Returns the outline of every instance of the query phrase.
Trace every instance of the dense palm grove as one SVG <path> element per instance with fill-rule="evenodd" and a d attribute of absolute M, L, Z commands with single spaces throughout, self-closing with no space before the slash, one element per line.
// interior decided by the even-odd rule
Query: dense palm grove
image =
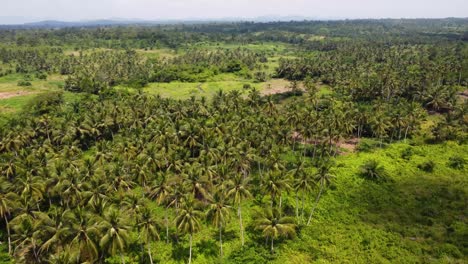
<path fill-rule="evenodd" d="M 172 256 L 171 260 L 191 263 L 196 234 L 209 227 L 215 232 L 209 239 L 217 243 L 218 257 L 209 261 L 236 261 L 223 252 L 223 238 L 233 236 L 240 241 L 240 248 L 267 247 L 271 254 L 277 252 L 277 244 L 294 238 L 310 226 L 322 198 L 335 180 L 335 158 L 342 153 L 341 143 L 349 139 L 374 138 L 380 146 L 397 141 L 406 141 L 422 134 L 422 124 L 430 113 L 440 115 L 441 120 L 431 127 L 429 135 L 422 135 L 430 142 L 453 140 L 467 144 L 467 102 L 459 99 L 457 93 L 465 89 L 468 83 L 466 34 L 467 20 L 441 21 L 430 25 L 406 21 L 402 32 L 433 30 L 435 35 L 444 32 L 446 23 L 455 24 L 445 35 L 427 37 L 424 33 L 414 33 L 414 40 L 400 39 L 393 21 L 329 22 L 307 22 L 260 24 L 176 26 L 165 29 L 147 27 L 135 28 L 2 30 L 0 51 L 1 73 L 51 74 L 58 73 L 67 76 L 63 89 L 77 94 L 72 101 L 66 101 L 62 91 L 40 95 L 18 116 L 10 119 L 0 130 L 0 210 L 2 233 L 9 254 L 17 263 L 151 263 L 164 260 L 155 240 L 176 249 L 183 245 L 182 259 Z M 183 45 L 202 41 L 278 41 L 297 45 L 297 58 L 282 58 L 273 76 L 291 80 L 291 91 L 280 95 L 263 96 L 253 87 L 245 93 L 220 91 L 212 98 L 169 99 L 147 94 L 140 90 L 126 91 L 112 88 L 118 85 L 140 88 L 151 82 L 200 82 L 224 72 L 249 79 L 270 78 L 263 64 L 268 62 L 268 53 L 244 49 L 188 50 L 184 55 L 163 59 L 145 58 L 131 48 Z M 78 44 L 76 37 L 84 45 L 127 50 L 107 50 L 65 55 L 61 46 Z M 378 163 L 370 162 L 362 167 L 362 175 L 372 181 L 385 181 L 385 173 Z M 306 34 L 318 34 L 338 38 L 331 41 L 309 40 Z M 332 86 L 333 93 L 321 93 L 319 83 Z M 343 37 L 356 39 L 343 42 L 336 40 Z M 353 36 L 356 29 L 366 34 Z M 58 46 L 47 49 L 43 45 Z M 457 160 L 463 166 L 463 157 Z"/>

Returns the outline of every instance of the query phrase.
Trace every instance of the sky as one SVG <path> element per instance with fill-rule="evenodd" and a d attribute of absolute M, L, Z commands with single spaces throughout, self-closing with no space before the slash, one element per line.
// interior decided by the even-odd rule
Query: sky
<path fill-rule="evenodd" d="M 42 20 L 56 20 L 73 21 L 116 18 L 127 19 L 160 20 L 177 19 L 177 20 L 198 19 L 240 18 L 245 19 L 269 16 L 267 17 L 294 16 L 318 19 L 369 18 L 424 18 L 463 17 L 468 17 L 468 0 L 347 0 L 0 0 L 0 23 L 9 23 L 28 22 Z"/>

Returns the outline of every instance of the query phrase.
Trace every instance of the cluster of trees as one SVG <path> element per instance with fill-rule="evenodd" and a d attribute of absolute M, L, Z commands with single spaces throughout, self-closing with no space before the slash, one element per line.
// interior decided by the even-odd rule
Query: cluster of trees
<path fill-rule="evenodd" d="M 277 69 L 276 76 L 293 80 L 303 80 L 309 77 L 330 85 L 343 93 L 351 96 L 354 101 L 370 101 L 378 99 L 388 101 L 397 98 L 404 98 L 422 103 L 428 108 L 437 111 L 452 109 L 455 104 L 460 87 L 468 85 L 467 56 L 468 49 L 463 44 L 431 45 L 388 45 L 356 42 L 358 43 L 342 43 L 337 50 L 317 53 L 307 57 L 295 59 L 284 59 L 280 61 L 280 65 Z"/>
<path fill-rule="evenodd" d="M 234 73 L 246 78 L 254 78 L 250 72 L 263 70 L 263 63 L 266 63 L 268 60 L 265 53 L 261 52 L 256 52 L 246 49 L 236 48 L 238 49 L 226 49 L 206 50 L 200 49 L 192 50 L 180 56 L 166 60 L 156 66 L 154 74 L 151 78 L 151 81 L 158 82 L 183 81 L 184 82 L 202 82 L 220 73 Z"/>
<path fill-rule="evenodd" d="M 347 139 L 366 137 L 378 139 L 380 143 L 405 140 L 418 134 L 429 109 L 443 113 L 442 120 L 432 127 L 432 139 L 437 140 L 466 140 L 468 134 L 467 103 L 457 99 L 456 92 L 467 85 L 466 44 L 447 42 L 461 39 L 467 20 L 405 20 L 267 23 L 244 23 L 147 27 L 71 28 L 55 30 L 41 29 L 0 29 L 0 61 L 19 73 L 56 72 L 67 75 L 64 90 L 83 93 L 65 104 L 62 92 L 39 95 L 19 116 L 0 127 L 0 235 L 7 243 L 10 256 L 18 263 L 101 263 L 111 261 L 150 263 L 163 258 L 155 245 L 167 243 L 166 248 L 188 245 L 187 257 L 191 263 L 193 242 L 198 232 L 208 229 L 219 243 L 219 256 L 223 258 L 223 241 L 227 230 L 235 228 L 240 247 L 262 247 L 265 243 L 273 254 L 276 243 L 291 237 L 310 224 L 323 196 L 335 178 L 333 158 L 341 152 L 340 144 Z M 187 100 L 176 100 L 147 95 L 141 91 L 125 92 L 110 89 L 116 85 L 141 87 L 149 82 L 202 81 L 219 73 L 230 73 L 260 79 L 268 78 L 261 68 L 267 61 L 266 53 L 241 49 L 191 50 L 177 57 L 163 60 L 147 58 L 128 48 L 179 47 L 204 41 L 219 41 L 249 43 L 256 41 L 279 41 L 298 45 L 297 59 L 282 59 L 275 75 L 292 81 L 291 94 L 264 97 L 254 88 L 246 96 L 237 91 L 226 93 L 219 91 L 211 100 L 193 97 Z M 386 177 L 380 164 L 371 161 L 361 167 L 363 177 L 376 181 Z M 65 56 L 61 48 L 43 48 L 43 45 L 58 46 L 104 47 L 108 49 Z M 330 94 L 321 94 L 316 82 L 330 84 Z M 462 167 L 464 160 L 453 160 L 451 166 Z M 303 81 L 304 91 L 299 91 L 298 81 Z"/>
<path fill-rule="evenodd" d="M 140 94 L 106 93 L 98 97 L 89 95 L 71 104 L 63 104 L 60 93 L 39 98 L 25 115 L 13 120 L 0 130 L 1 209 L 5 239 L 10 245 L 10 252 L 18 262 L 42 263 L 59 259 L 74 262 L 103 262 L 106 258 L 117 255 L 122 257 L 122 262 L 129 259 L 147 261 L 157 256 L 157 251 L 151 245 L 157 238 L 167 242 L 180 243 L 184 233 L 189 237 L 190 257 L 193 237 L 204 225 L 217 229 L 221 257 L 223 230 L 230 221 L 237 218 L 239 238 L 244 245 L 244 226 L 253 227 L 252 237 L 264 237 L 273 251 L 275 241 L 280 237 L 293 237 L 297 228 L 303 228 L 310 223 L 320 198 L 334 177 L 330 159 L 339 152 L 339 142 L 345 138 L 367 135 L 383 139 L 402 139 L 410 136 L 418 130 L 422 112 L 417 104 L 400 101 L 388 106 L 379 103 L 365 109 L 345 98 L 341 100 L 332 97 L 320 96 L 312 85 L 305 95 L 283 105 L 275 103 L 271 97 L 261 97 L 258 91 L 252 90 L 246 99 L 237 91 L 226 94 L 220 91 L 210 102 L 203 98 L 178 101 Z M 242 218 L 243 208 L 251 211 L 258 207 L 267 209 L 258 213 L 247 222 Z M 300 157 L 298 162 L 286 162 L 281 156 L 291 151 Z M 285 198 L 294 193 L 296 203 Z M 165 214 L 156 216 L 155 207 Z"/>
<path fill-rule="evenodd" d="M 24 73 L 47 72 L 51 72 L 58 71 L 63 56 L 63 52 L 61 48 L 37 47 L 24 47 L 0 46 L 0 64 L 8 65 L 9 72 L 3 72 L 4 75 L 14 73 Z"/>
<path fill-rule="evenodd" d="M 167 25 L 149 26 L 134 26 L 130 27 L 112 26 L 67 27 L 59 29 L 53 29 L 36 27 L 6 26 L 0 27 L 0 42 L 25 46 L 70 46 L 80 48 L 110 48 L 114 49 L 147 48 L 157 48 L 161 47 L 180 48 L 189 45 L 202 42 L 232 42 L 241 43 L 264 42 L 280 42 L 304 46 L 315 45 L 319 42 L 310 37 L 321 36 L 331 39 L 337 38 L 388 41 L 403 43 L 416 43 L 464 40 L 468 39 L 467 31 L 468 23 L 466 19 L 387 19 L 385 20 L 315 21 L 302 21 L 257 23 L 251 22 Z"/>
<path fill-rule="evenodd" d="M 61 72 L 69 74 L 64 87 L 67 91 L 79 92 L 85 92 L 97 94 L 109 87 L 121 84 L 136 88 L 145 86 L 148 83 L 153 66 L 153 62 L 145 59 L 134 51 L 129 50 L 127 51 L 100 51 L 77 57 L 72 56 L 66 61 L 65 65 L 71 67 Z"/>

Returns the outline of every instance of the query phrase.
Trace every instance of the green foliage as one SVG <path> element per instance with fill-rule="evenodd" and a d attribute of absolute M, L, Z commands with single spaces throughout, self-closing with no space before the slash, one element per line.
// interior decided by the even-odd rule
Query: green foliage
<path fill-rule="evenodd" d="M 371 139 L 363 138 L 359 143 L 357 147 L 357 150 L 360 152 L 370 152 L 379 148 L 380 147 L 380 143 L 378 141 Z"/>
<path fill-rule="evenodd" d="M 52 113 L 58 110 L 58 109 L 64 101 L 63 98 L 63 92 L 53 92 L 49 93 L 41 94 L 37 96 L 28 103 L 29 105 L 25 108 L 27 109 L 27 113 L 30 113 L 38 116 L 50 113 Z"/>
<path fill-rule="evenodd" d="M 20 86 L 27 87 L 32 86 L 32 83 L 28 81 L 22 80 L 20 81 L 19 81 L 17 85 Z"/>
<path fill-rule="evenodd" d="M 433 172 L 436 166 L 435 162 L 431 160 L 430 161 L 426 161 L 422 163 L 417 166 L 418 168 L 418 169 L 422 170 L 426 172 Z"/>
<path fill-rule="evenodd" d="M 414 151 L 413 148 L 409 147 L 405 149 L 404 149 L 401 154 L 401 158 L 405 159 L 406 160 L 410 160 L 413 155 L 414 155 Z"/>
<path fill-rule="evenodd" d="M 460 156 L 454 156 L 449 158 L 448 166 L 450 166 L 452 168 L 461 170 L 464 169 L 466 163 L 466 159 L 464 157 Z"/>
<path fill-rule="evenodd" d="M 385 168 L 381 165 L 380 165 L 378 161 L 374 160 L 370 160 L 361 165 L 360 170 L 361 175 L 367 179 L 370 180 L 378 181 L 385 180 L 386 176 Z"/>

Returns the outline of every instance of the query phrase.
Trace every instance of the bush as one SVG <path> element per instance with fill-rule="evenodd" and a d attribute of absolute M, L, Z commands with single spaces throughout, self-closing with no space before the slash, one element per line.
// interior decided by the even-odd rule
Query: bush
<path fill-rule="evenodd" d="M 379 164 L 376 160 L 370 160 L 361 165 L 360 170 L 361 176 L 369 180 L 383 180 L 387 177 L 386 176 L 385 168 Z"/>
<path fill-rule="evenodd" d="M 414 152 L 412 148 L 411 147 L 407 147 L 409 148 L 404 149 L 401 154 L 401 158 L 405 159 L 406 160 L 410 160 L 411 158 L 414 154 Z"/>
<path fill-rule="evenodd" d="M 357 150 L 360 152 L 371 152 L 371 151 L 380 147 L 380 142 L 374 140 L 368 139 L 362 139 L 357 147 Z"/>
<path fill-rule="evenodd" d="M 47 74 L 42 72 L 38 72 L 37 74 L 36 72 L 36 78 L 40 79 L 41 80 L 46 80 L 47 78 Z"/>
<path fill-rule="evenodd" d="M 267 77 L 268 78 L 266 73 L 264 72 L 255 72 L 254 74 L 254 78 L 256 82 L 263 82 L 267 81 Z"/>
<path fill-rule="evenodd" d="M 421 170 L 425 171 L 426 172 L 433 172 L 436 164 L 432 161 L 427 161 L 423 163 L 418 165 L 417 167 Z"/>
<path fill-rule="evenodd" d="M 244 90 L 249 90 L 253 87 L 249 84 L 244 84 L 243 87 Z"/>
<path fill-rule="evenodd" d="M 55 110 L 63 103 L 63 93 L 61 92 L 52 92 L 50 93 L 40 94 L 31 101 L 26 109 L 30 109 L 31 113 L 35 115 L 41 115 L 53 112 Z"/>
<path fill-rule="evenodd" d="M 448 166 L 454 169 L 459 169 L 459 170 L 463 169 L 466 163 L 466 161 L 463 157 L 459 156 L 454 156 L 449 158 Z"/>
<path fill-rule="evenodd" d="M 23 80 L 19 81 L 17 85 L 20 86 L 27 87 L 32 86 L 31 82 Z"/>

